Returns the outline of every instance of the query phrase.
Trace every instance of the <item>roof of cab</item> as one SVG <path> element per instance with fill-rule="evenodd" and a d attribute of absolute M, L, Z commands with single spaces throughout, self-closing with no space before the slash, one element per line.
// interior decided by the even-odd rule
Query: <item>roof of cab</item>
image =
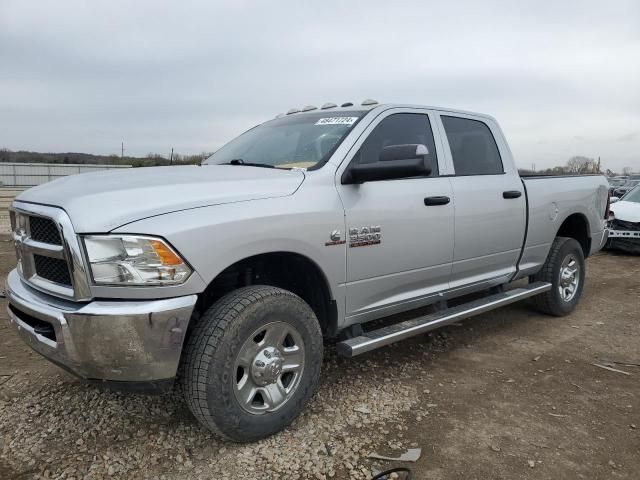
<path fill-rule="evenodd" d="M 290 109 L 287 113 L 279 114 L 278 117 L 290 115 L 303 115 L 309 113 L 316 113 L 324 111 L 329 112 L 367 111 L 374 110 L 386 110 L 392 108 L 412 108 L 425 109 L 456 114 L 469 115 L 487 118 L 496 121 L 493 117 L 487 114 L 451 108 L 412 104 L 379 103 L 359 104 L 347 102 L 340 105 L 326 108 L 318 108 L 308 109 L 309 106 L 298 109 Z"/>

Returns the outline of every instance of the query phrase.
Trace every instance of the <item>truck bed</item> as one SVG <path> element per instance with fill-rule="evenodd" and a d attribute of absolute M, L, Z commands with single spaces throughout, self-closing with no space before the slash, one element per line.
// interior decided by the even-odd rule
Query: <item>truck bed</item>
<path fill-rule="evenodd" d="M 607 207 L 608 185 L 604 175 L 575 175 L 547 176 L 541 175 L 521 176 L 526 195 L 527 207 L 527 227 L 524 240 L 522 255 L 519 264 L 519 278 L 534 272 L 546 259 L 552 241 L 563 224 L 568 218 L 584 220 L 591 241 L 585 254 L 586 256 L 600 249 L 605 228 L 605 211 Z"/>

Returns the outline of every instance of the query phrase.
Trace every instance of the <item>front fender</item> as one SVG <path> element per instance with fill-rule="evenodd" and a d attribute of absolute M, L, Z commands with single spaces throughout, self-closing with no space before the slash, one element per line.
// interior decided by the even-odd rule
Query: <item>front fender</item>
<path fill-rule="evenodd" d="M 296 193 L 293 197 L 274 198 L 206 207 L 162 215 L 137 221 L 115 230 L 114 233 L 130 233 L 159 235 L 168 240 L 193 267 L 205 286 L 215 279 L 217 275 L 229 266 L 243 259 L 260 254 L 276 252 L 289 252 L 302 255 L 316 264 L 326 277 L 332 299 L 336 300 L 340 311 L 343 305 L 346 258 L 346 244 L 324 245 L 330 240 L 329 235 L 334 230 L 345 232 L 344 213 L 337 194 L 328 199 L 326 195 L 317 195 Z"/>

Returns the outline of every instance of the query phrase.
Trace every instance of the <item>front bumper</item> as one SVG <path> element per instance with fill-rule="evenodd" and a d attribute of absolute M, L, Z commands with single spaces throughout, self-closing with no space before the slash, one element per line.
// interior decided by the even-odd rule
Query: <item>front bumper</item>
<path fill-rule="evenodd" d="M 608 238 L 614 239 L 615 238 L 627 239 L 631 240 L 633 239 L 640 240 L 640 231 L 624 230 L 608 230 Z"/>
<path fill-rule="evenodd" d="M 9 318 L 23 340 L 33 349 L 54 363 L 84 379 L 114 382 L 151 383 L 169 380 L 175 377 L 187 328 L 197 297 L 193 295 L 160 300 L 134 301 L 97 300 L 87 303 L 81 303 L 62 300 L 39 292 L 26 285 L 14 269 L 8 276 L 6 284 Z"/>
<path fill-rule="evenodd" d="M 640 231 L 634 230 L 617 230 L 611 229 L 609 232 L 609 246 L 610 248 L 624 251 L 628 253 L 640 254 Z"/>

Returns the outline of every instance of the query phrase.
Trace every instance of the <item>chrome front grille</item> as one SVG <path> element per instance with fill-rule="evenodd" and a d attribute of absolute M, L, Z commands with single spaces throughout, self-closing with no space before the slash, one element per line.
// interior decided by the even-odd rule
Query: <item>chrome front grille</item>
<path fill-rule="evenodd" d="M 34 254 L 33 256 L 36 274 L 40 277 L 58 284 L 72 287 L 72 284 L 67 263 L 65 260 Z"/>
<path fill-rule="evenodd" d="M 22 279 L 33 287 L 37 289 L 53 295 L 75 300 L 89 300 L 90 293 L 78 240 L 67 214 L 61 209 L 14 201 L 10 212 L 13 235 L 18 261 L 18 272 Z"/>
<path fill-rule="evenodd" d="M 54 245 L 62 245 L 62 242 L 59 231 L 55 224 L 51 219 L 35 216 L 29 216 L 29 225 L 30 235 L 33 240 Z"/>

